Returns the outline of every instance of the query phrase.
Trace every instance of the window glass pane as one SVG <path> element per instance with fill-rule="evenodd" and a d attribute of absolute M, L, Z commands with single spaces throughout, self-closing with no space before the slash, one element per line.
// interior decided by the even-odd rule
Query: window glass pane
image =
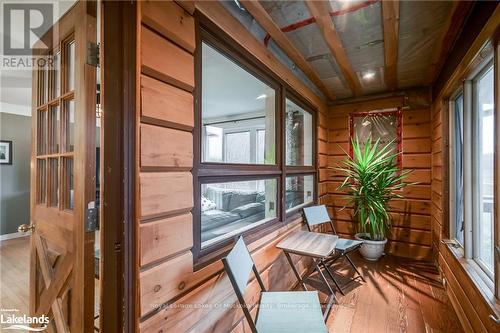
<path fill-rule="evenodd" d="M 480 258 L 493 273 L 493 213 L 494 191 L 494 92 L 493 69 L 491 69 L 479 79 L 476 86 L 477 91 L 477 95 L 478 133 L 478 137 L 479 143 L 478 147 L 479 166 L 478 170 L 479 206 L 479 249 L 478 253 Z"/>
<path fill-rule="evenodd" d="M 58 206 L 59 200 L 59 176 L 58 159 L 56 158 L 49 158 L 49 206 Z"/>
<path fill-rule="evenodd" d="M 49 153 L 58 153 L 60 144 L 60 110 L 59 105 L 50 107 L 49 120 L 50 141 L 49 148 Z"/>
<path fill-rule="evenodd" d="M 47 130 L 48 122 L 47 109 L 38 111 L 37 115 L 37 151 L 38 155 L 42 155 L 46 154 L 47 140 L 48 142 L 47 135 Z"/>
<path fill-rule="evenodd" d="M 58 52 L 53 55 L 53 60 L 52 81 L 52 93 L 51 97 L 54 98 L 60 96 L 60 79 L 61 73 L 60 75 L 61 59 L 60 52 Z"/>
<path fill-rule="evenodd" d="M 463 245 L 464 243 L 464 215 L 463 192 L 463 95 L 461 94 L 454 100 L 454 150 L 455 148 L 454 157 L 455 155 L 454 164 L 454 168 L 455 190 L 453 195 L 455 196 L 455 208 L 454 206 L 455 214 L 454 228 L 455 232 L 454 238 Z"/>
<path fill-rule="evenodd" d="M 74 191 L 73 168 L 73 159 L 71 158 L 67 158 L 65 159 L 64 168 L 65 190 L 64 197 L 65 195 L 64 204 L 64 208 L 66 209 L 73 210 L 74 206 Z"/>
<path fill-rule="evenodd" d="M 47 177 L 46 170 L 46 160 L 44 159 L 37 159 L 37 173 L 36 177 L 37 181 L 37 204 L 41 204 L 46 202 L 46 181 Z"/>
<path fill-rule="evenodd" d="M 313 202 L 314 198 L 314 175 L 307 175 L 305 176 L 294 176 L 286 178 L 285 205 L 287 211 L 305 204 Z"/>
<path fill-rule="evenodd" d="M 208 246 L 226 238 L 231 237 L 244 231 L 255 227 L 277 216 L 277 179 L 266 179 L 264 180 L 257 180 L 204 184 L 201 185 L 201 236 L 202 248 Z"/>
<path fill-rule="evenodd" d="M 49 79 L 48 70 L 48 62 L 47 58 L 41 56 L 38 62 L 39 66 L 38 73 L 38 105 L 42 105 L 46 103 L 47 103 L 48 89 L 49 89 L 48 84 Z"/>
<path fill-rule="evenodd" d="M 312 166 L 313 144 L 313 132 L 312 115 L 287 98 L 286 103 L 285 125 L 286 127 L 286 165 L 295 166 Z"/>
<path fill-rule="evenodd" d="M 259 164 L 265 164 L 265 143 L 266 137 L 265 130 L 258 130 L 257 133 L 257 148 L 256 155 L 257 153 L 256 159 L 256 163 Z"/>
<path fill-rule="evenodd" d="M 75 105 L 74 100 L 69 100 L 71 101 L 65 101 L 65 115 L 66 137 L 66 152 L 70 152 L 74 151 L 74 144 L 75 122 Z"/>
<path fill-rule="evenodd" d="M 251 163 L 250 140 L 250 131 L 245 132 L 227 133 L 225 137 L 225 162 L 230 163 Z"/>
<path fill-rule="evenodd" d="M 355 114 L 350 114 L 350 121 L 352 121 L 353 127 L 352 139 L 358 139 L 361 144 L 361 149 L 364 150 L 364 143 L 370 139 L 374 142 L 380 139 L 380 145 L 383 146 L 391 142 L 392 144 L 394 153 L 398 152 L 398 145 L 397 141 L 398 137 L 398 132 L 397 128 L 398 124 L 398 116 L 397 112 L 390 111 L 388 112 L 379 112 L 360 116 Z"/>
<path fill-rule="evenodd" d="M 265 130 L 264 157 L 262 164 L 275 164 L 275 90 L 208 45 L 203 42 L 202 47 L 202 162 L 237 163 L 258 164 L 256 130 Z M 228 151 L 234 152 L 234 145 L 239 139 L 238 155 L 228 154 Z M 227 133 L 244 132 L 249 132 L 249 139 L 244 135 L 227 135 Z"/>
<path fill-rule="evenodd" d="M 76 42 L 72 41 L 70 43 L 66 45 L 67 59 L 67 90 L 70 91 L 74 89 L 75 77 L 75 43 Z"/>

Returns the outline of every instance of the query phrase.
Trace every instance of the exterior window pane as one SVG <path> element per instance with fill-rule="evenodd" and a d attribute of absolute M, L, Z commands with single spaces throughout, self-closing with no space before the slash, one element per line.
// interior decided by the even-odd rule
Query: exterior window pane
<path fill-rule="evenodd" d="M 251 144 L 250 137 L 250 132 L 245 132 L 227 133 L 225 137 L 225 163 L 243 163 L 247 164 L 251 162 L 251 153 L 250 148 Z"/>
<path fill-rule="evenodd" d="M 248 72 L 207 44 L 203 43 L 202 48 L 202 162 L 235 163 L 247 163 L 254 164 L 259 163 L 256 153 L 257 149 L 256 130 L 265 130 L 264 159 L 260 164 L 275 164 L 275 90 Z M 248 132 L 248 139 L 246 134 L 229 134 L 227 133 Z M 233 146 L 239 141 L 240 147 Z"/>
<path fill-rule="evenodd" d="M 201 247 L 203 248 L 257 226 L 269 221 L 277 216 L 277 179 L 263 179 L 257 180 L 204 184 L 201 185 Z"/>
<path fill-rule="evenodd" d="M 287 212 L 293 209 L 309 203 L 312 203 L 314 199 L 314 175 L 307 175 L 305 176 L 292 176 L 286 178 L 285 204 Z"/>
<path fill-rule="evenodd" d="M 454 225 L 455 234 L 454 236 L 459 243 L 463 245 L 464 243 L 464 213 L 463 190 L 463 95 L 461 94 L 455 99 L 454 106 L 454 150 L 455 148 L 454 157 L 454 168 L 455 190 L 453 195 L 455 196 L 455 218 Z"/>
<path fill-rule="evenodd" d="M 257 157 L 256 155 L 257 164 L 265 164 L 265 145 L 266 135 L 265 130 L 258 130 L 257 133 L 257 152 L 256 150 Z"/>
<path fill-rule="evenodd" d="M 494 191 L 494 85 L 494 79 L 493 70 L 491 67 L 477 82 L 476 87 L 478 124 L 478 135 L 476 139 L 479 141 L 477 146 L 478 167 L 477 171 L 478 177 L 478 192 L 479 196 L 478 201 L 479 205 L 478 210 L 479 236 L 479 248 L 477 252 L 478 257 L 487 267 L 492 272 L 494 271 L 493 256 L 493 213 Z"/>
<path fill-rule="evenodd" d="M 285 127 L 286 133 L 286 165 L 293 166 L 312 166 L 313 144 L 313 132 L 312 115 L 296 104 L 288 99 L 286 101 Z"/>

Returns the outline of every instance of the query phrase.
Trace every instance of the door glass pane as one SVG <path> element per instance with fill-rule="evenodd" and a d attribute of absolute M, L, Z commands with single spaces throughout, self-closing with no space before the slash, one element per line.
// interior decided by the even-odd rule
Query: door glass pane
<path fill-rule="evenodd" d="M 60 76 L 61 60 L 60 53 L 59 51 L 53 55 L 53 70 L 51 71 L 52 75 L 52 98 L 56 98 L 56 97 L 60 96 L 61 91 L 60 90 Z"/>
<path fill-rule="evenodd" d="M 488 269 L 492 272 L 494 271 L 493 256 L 493 227 L 494 179 L 494 96 L 494 79 L 493 69 L 491 69 L 479 79 L 476 86 L 477 92 L 477 103 L 479 135 L 478 155 L 479 155 L 478 181 L 479 195 L 479 257 L 486 265 Z"/>
<path fill-rule="evenodd" d="M 49 118 L 49 129 L 50 133 L 49 148 L 49 153 L 58 153 L 60 145 L 60 110 L 59 105 L 50 107 Z"/>
<path fill-rule="evenodd" d="M 314 198 L 314 175 L 307 175 L 305 176 L 292 176 L 286 178 L 285 197 L 285 206 L 287 211 L 301 206 L 305 204 L 313 202 Z"/>
<path fill-rule="evenodd" d="M 65 182 L 64 197 L 65 195 L 64 204 L 65 209 L 73 210 L 74 206 L 74 179 L 73 172 L 74 168 L 73 163 L 73 158 L 66 158 L 64 164 L 64 176 Z"/>
<path fill-rule="evenodd" d="M 286 98 L 286 112 L 285 116 L 286 136 L 286 165 L 295 166 L 312 166 L 313 144 L 313 132 L 312 115 L 290 100 Z"/>
<path fill-rule="evenodd" d="M 70 152 L 74 151 L 74 142 L 75 120 L 75 105 L 74 100 L 69 100 L 71 101 L 65 101 L 65 121 L 66 131 L 65 129 L 66 135 L 66 152 Z"/>
<path fill-rule="evenodd" d="M 38 204 L 41 204 L 46 202 L 46 182 L 47 178 L 46 169 L 46 160 L 44 159 L 37 159 L 37 172 L 36 176 L 37 182 L 37 196 L 36 194 Z"/>
<path fill-rule="evenodd" d="M 47 130 L 48 120 L 47 111 L 45 110 L 40 110 L 39 112 L 38 110 L 37 123 L 37 132 L 38 130 L 37 137 L 37 145 L 38 155 L 42 155 L 46 154 L 47 140 L 48 142 L 47 134 L 48 128 Z"/>
<path fill-rule="evenodd" d="M 251 143 L 250 136 L 250 132 L 245 132 L 230 133 L 226 134 L 224 143 L 225 149 L 225 163 L 243 163 L 247 164 L 251 162 L 251 149 L 250 147 Z"/>
<path fill-rule="evenodd" d="M 49 192 L 48 190 L 49 198 L 49 206 L 53 206 L 54 207 L 58 206 L 59 200 L 59 177 L 58 158 L 49 158 Z"/>
<path fill-rule="evenodd" d="M 267 134 L 264 149 L 265 154 L 263 164 L 275 164 L 275 90 L 236 63 L 207 44 L 202 43 L 202 162 L 234 163 L 257 163 L 255 155 L 257 140 L 253 139 L 248 142 L 244 139 L 246 145 L 242 149 L 249 152 L 249 157 L 238 156 L 235 160 L 227 160 L 236 156 L 224 153 L 224 143 L 222 139 L 226 133 L 249 131 L 254 134 L 257 129 L 265 129 Z M 231 136 L 230 140 L 236 140 L 236 136 Z"/>
<path fill-rule="evenodd" d="M 455 222 L 455 237 L 460 244 L 464 245 L 464 215 L 463 192 L 463 114 L 463 96 L 461 93 L 454 101 L 454 145 L 455 152 L 454 154 L 455 158 L 454 165 L 455 191 Z"/>
<path fill-rule="evenodd" d="M 67 78 L 66 76 L 67 82 L 67 91 L 69 91 L 74 90 L 75 80 L 75 43 L 76 42 L 72 41 L 66 45 L 67 63 Z"/>
<path fill-rule="evenodd" d="M 257 180 L 204 184 L 201 185 L 201 236 L 202 248 L 260 225 L 277 216 L 277 179 L 264 179 Z"/>
<path fill-rule="evenodd" d="M 48 102 L 48 91 L 49 87 L 48 86 L 49 78 L 48 67 L 46 57 L 43 61 L 41 57 L 40 60 L 37 62 L 40 66 L 38 70 L 38 105 L 42 105 Z"/>

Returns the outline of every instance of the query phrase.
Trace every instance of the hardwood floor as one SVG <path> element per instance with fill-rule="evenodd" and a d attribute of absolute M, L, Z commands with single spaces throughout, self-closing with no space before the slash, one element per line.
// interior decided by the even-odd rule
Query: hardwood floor
<path fill-rule="evenodd" d="M 21 238 L 13 239 L 0 242 L 0 308 L 11 309 L 15 308 L 19 310 L 18 315 L 24 314 L 28 315 L 29 309 L 29 272 L 30 258 L 29 245 L 30 237 L 23 237 Z"/>
<path fill-rule="evenodd" d="M 463 332 L 463 331 L 440 282 L 436 268 L 431 264 L 391 256 L 387 256 L 375 263 L 364 260 L 356 254 L 352 257 L 367 282 L 354 282 L 346 288 L 346 296 L 336 293 L 339 303 L 334 306 L 327 323 L 330 333 L 338 333 L 348 332 L 355 333 L 414 332 Z M 0 308 L 18 308 L 21 314 L 28 313 L 29 257 L 29 237 L 0 242 L 0 273 L 1 277 L 0 298 Z M 339 279 L 343 280 L 352 273 L 344 263 L 340 262 L 335 266 Z"/>
<path fill-rule="evenodd" d="M 347 287 L 345 296 L 337 293 L 339 304 L 335 305 L 327 323 L 330 332 L 374 333 L 397 332 L 464 332 L 440 281 L 437 270 L 432 264 L 390 256 L 383 257 L 379 262 L 369 262 L 354 253 L 353 258 L 366 281 L 354 282 Z M 344 263 L 340 263 L 336 265 L 339 277 L 344 278 L 350 274 L 344 269 L 348 267 Z"/>

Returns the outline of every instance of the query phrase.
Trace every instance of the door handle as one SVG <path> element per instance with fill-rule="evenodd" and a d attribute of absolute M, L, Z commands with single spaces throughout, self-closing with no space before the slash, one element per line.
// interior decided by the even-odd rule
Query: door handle
<path fill-rule="evenodd" d="M 28 224 L 23 224 L 18 227 L 18 232 L 25 233 L 29 231 L 34 231 L 35 227 L 35 225 L 34 224 L 26 225 Z"/>
<path fill-rule="evenodd" d="M 495 315 L 491 314 L 489 317 L 491 320 L 497 324 L 500 324 L 500 318 L 496 317 Z"/>

